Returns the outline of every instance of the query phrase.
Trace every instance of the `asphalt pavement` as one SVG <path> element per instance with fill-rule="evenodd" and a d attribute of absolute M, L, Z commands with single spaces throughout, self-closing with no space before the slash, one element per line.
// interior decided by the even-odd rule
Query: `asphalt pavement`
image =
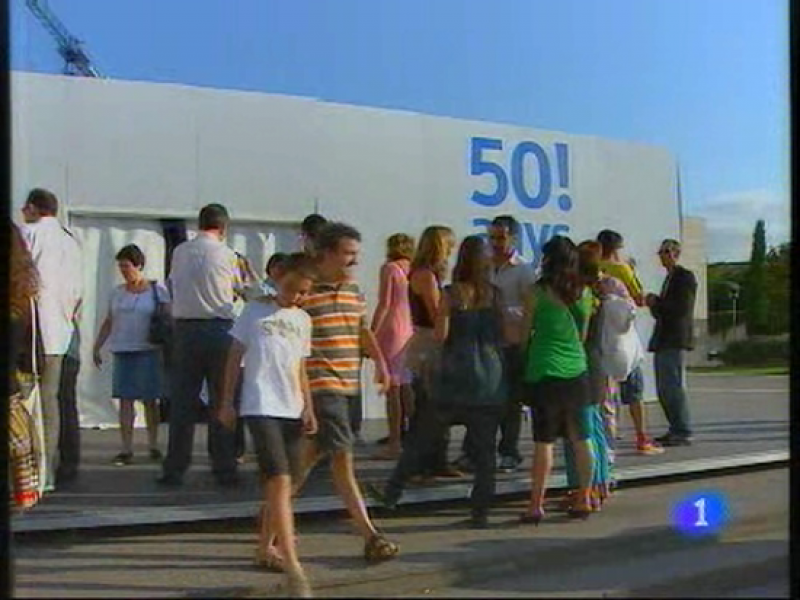
<path fill-rule="evenodd" d="M 662 597 L 735 596 L 744 591 L 774 592 L 788 589 L 788 556 L 789 482 L 787 467 L 743 474 L 626 489 L 611 499 L 602 512 L 583 522 L 572 521 L 553 509 L 538 529 L 517 523 L 523 501 L 502 502 L 492 514 L 490 530 L 477 531 L 464 527 L 465 504 L 407 507 L 394 516 L 378 515 L 380 528 L 402 547 L 397 560 L 374 566 L 364 564 L 362 544 L 346 520 L 308 515 L 298 519 L 299 552 L 318 597 L 396 597 L 419 596 L 450 597 Z M 282 597 L 282 576 L 264 572 L 251 564 L 255 539 L 251 523 L 202 524 L 183 532 L 145 535 L 99 536 L 78 533 L 53 540 L 21 540 L 17 546 L 17 597 Z M 702 539 L 689 538 L 677 531 L 670 520 L 674 505 L 700 489 L 725 495 L 730 520 L 720 534 Z"/>

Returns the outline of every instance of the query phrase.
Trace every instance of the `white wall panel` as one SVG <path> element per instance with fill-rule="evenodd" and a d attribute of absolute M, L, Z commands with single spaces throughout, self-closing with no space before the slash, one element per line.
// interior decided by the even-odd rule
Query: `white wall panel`
<path fill-rule="evenodd" d="M 648 291 L 659 290 L 663 275 L 654 252 L 663 237 L 679 237 L 674 160 L 665 150 L 642 145 L 512 126 L 350 106 L 292 97 L 167 85 L 14 73 L 14 203 L 19 207 L 28 189 L 39 184 L 51 188 L 68 204 L 106 213 L 111 227 L 116 212 L 153 216 L 194 216 L 200 206 L 209 202 L 226 203 L 236 224 L 231 242 L 255 263 L 263 263 L 273 249 L 295 248 L 294 233 L 261 231 L 262 223 L 297 223 L 317 205 L 325 216 L 350 222 L 364 233 L 364 251 L 358 274 L 369 299 L 373 303 L 387 235 L 400 231 L 418 237 L 426 224 L 450 224 L 460 236 L 482 230 L 481 222 L 503 213 L 514 214 L 523 224 L 522 250 L 529 260 L 537 257 L 541 243 L 555 231 L 568 232 L 576 241 L 593 236 L 602 228 L 615 228 L 625 236 L 627 253 L 637 258 L 641 277 Z M 471 174 L 474 137 L 492 138 L 504 147 L 481 154 L 508 178 L 508 192 L 503 202 L 488 207 L 471 200 L 474 191 L 492 193 L 492 176 Z M 541 206 L 531 206 L 531 197 L 522 202 L 513 184 L 513 158 L 520 147 L 529 151 L 518 163 L 523 198 L 537 196 L 542 180 L 532 148 L 544 154 L 552 187 Z M 569 181 L 563 188 L 557 146 L 566 148 Z M 383 402 L 371 395 L 367 416 L 383 414 Z M 565 192 L 572 200 L 570 211 L 561 209 L 557 198 Z M 652 324 L 644 313 L 639 325 L 644 338 Z"/>
<path fill-rule="evenodd" d="M 12 203 L 15 208 L 20 208 L 31 187 L 46 187 L 62 198 L 69 198 L 68 175 L 69 162 L 66 158 L 70 150 L 67 143 L 71 86 L 66 85 L 64 78 L 30 77 L 22 77 L 14 75 L 11 87 L 12 121 Z"/>
<path fill-rule="evenodd" d="M 197 176 L 198 196 L 196 208 L 212 202 L 219 202 L 231 207 L 234 219 L 237 214 L 251 218 L 298 221 L 298 216 L 312 212 L 317 192 L 316 160 L 318 156 L 315 138 L 320 134 L 314 118 L 316 103 L 312 100 L 255 94 L 207 93 L 195 98 L 183 92 L 197 112 L 198 135 L 197 140 Z"/>
<path fill-rule="evenodd" d="M 197 176 L 194 108 L 179 88 L 168 86 L 162 89 L 140 84 L 90 80 L 83 85 L 67 84 L 71 87 L 68 127 L 70 198 L 71 205 L 96 208 L 171 207 L 194 212 L 197 206 Z"/>

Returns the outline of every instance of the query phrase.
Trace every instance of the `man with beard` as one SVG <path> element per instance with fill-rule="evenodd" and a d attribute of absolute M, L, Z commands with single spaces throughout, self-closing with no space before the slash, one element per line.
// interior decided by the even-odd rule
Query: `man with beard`
<path fill-rule="evenodd" d="M 306 449 L 303 472 L 297 486 L 325 453 L 329 456 L 335 486 L 365 543 L 364 557 L 371 562 L 387 560 L 396 556 L 400 549 L 376 530 L 369 516 L 355 476 L 353 457 L 354 434 L 351 421 L 351 406 L 360 392 L 360 370 L 362 355 L 367 354 L 376 364 L 376 383 L 384 394 L 390 381 L 384 359 L 366 320 L 366 304 L 359 286 L 348 272 L 357 262 L 361 239 L 360 233 L 348 225 L 340 223 L 329 223 L 320 231 L 315 241 L 317 280 L 303 304 L 313 323 L 311 358 L 306 361 L 310 388 L 319 431 Z"/>

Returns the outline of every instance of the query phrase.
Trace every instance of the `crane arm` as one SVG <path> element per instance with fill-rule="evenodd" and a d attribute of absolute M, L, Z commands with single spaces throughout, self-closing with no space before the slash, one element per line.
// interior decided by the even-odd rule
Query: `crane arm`
<path fill-rule="evenodd" d="M 28 8 L 56 41 L 60 55 L 64 58 L 67 68 L 72 67 L 80 74 L 89 77 L 102 77 L 101 73 L 94 67 L 91 60 L 82 47 L 80 40 L 71 34 L 49 7 L 43 4 L 38 0 L 25 0 Z"/>

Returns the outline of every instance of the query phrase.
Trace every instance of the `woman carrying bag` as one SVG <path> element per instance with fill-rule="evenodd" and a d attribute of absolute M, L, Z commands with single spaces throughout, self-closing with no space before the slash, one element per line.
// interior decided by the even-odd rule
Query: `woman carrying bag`
<path fill-rule="evenodd" d="M 158 447 L 158 427 L 160 418 L 157 400 L 162 397 L 162 353 L 160 345 L 167 341 L 165 328 L 167 321 L 164 317 L 169 311 L 169 294 L 165 287 L 144 278 L 145 255 L 136 245 L 131 244 L 122 248 L 116 256 L 117 265 L 125 282 L 114 289 L 109 305 L 109 310 L 98 334 L 93 353 L 95 364 L 99 370 L 102 366 L 101 350 L 108 339 L 113 356 L 113 372 L 112 397 L 119 400 L 119 414 L 122 449 L 113 459 L 113 463 L 118 466 L 130 465 L 133 460 L 133 431 L 135 415 L 135 401 L 142 401 L 144 405 L 149 444 L 149 456 L 152 461 L 161 461 L 162 454 Z"/>
<path fill-rule="evenodd" d="M 40 500 L 43 490 L 45 465 L 41 406 L 38 391 L 39 378 L 38 365 L 43 363 L 44 354 L 38 329 L 37 311 L 35 300 L 38 293 L 39 279 L 35 265 L 17 226 L 11 223 L 10 275 L 9 279 L 10 333 L 8 340 L 10 354 L 9 391 L 9 474 L 10 503 L 12 511 L 20 512 L 31 508 Z"/>

